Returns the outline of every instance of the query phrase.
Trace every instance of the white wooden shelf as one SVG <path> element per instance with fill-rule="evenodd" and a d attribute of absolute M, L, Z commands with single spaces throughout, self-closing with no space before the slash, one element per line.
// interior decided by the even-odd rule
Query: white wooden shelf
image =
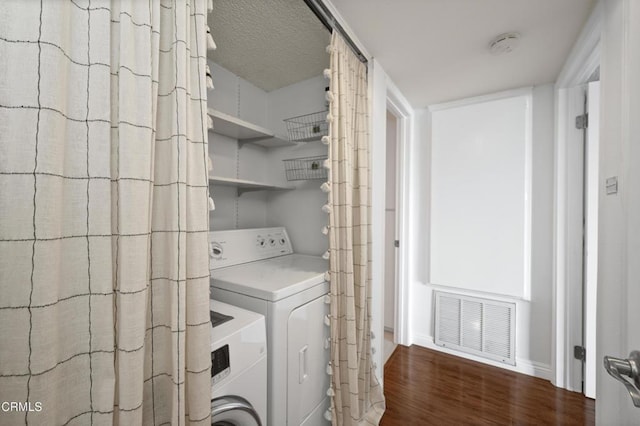
<path fill-rule="evenodd" d="M 210 130 L 211 132 L 227 136 L 238 140 L 241 144 L 250 143 L 266 147 L 289 146 L 297 144 L 283 137 L 274 135 L 271 131 L 265 128 L 225 113 L 210 108 L 206 111 L 212 119 L 214 128 Z"/>
<path fill-rule="evenodd" d="M 214 185 L 236 187 L 239 195 L 245 192 L 266 190 L 270 191 L 281 190 L 291 190 L 295 187 L 274 185 L 265 183 L 247 180 L 223 177 L 214 176 L 209 178 L 209 182 Z"/>

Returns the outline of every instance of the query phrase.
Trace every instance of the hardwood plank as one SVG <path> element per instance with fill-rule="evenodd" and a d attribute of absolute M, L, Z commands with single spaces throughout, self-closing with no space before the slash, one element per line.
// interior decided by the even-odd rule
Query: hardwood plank
<path fill-rule="evenodd" d="M 381 426 L 430 425 L 456 425 L 460 424 L 479 425 L 593 425 L 595 421 L 595 401 L 580 394 L 557 388 L 545 380 L 498 368 L 416 346 L 408 347 L 399 346 L 385 365 L 384 387 L 387 409 L 381 421 Z"/>

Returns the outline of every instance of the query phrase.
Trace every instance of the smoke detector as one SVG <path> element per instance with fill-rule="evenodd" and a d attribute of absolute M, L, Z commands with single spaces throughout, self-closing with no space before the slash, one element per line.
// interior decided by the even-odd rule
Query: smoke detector
<path fill-rule="evenodd" d="M 516 32 L 510 32 L 499 35 L 493 39 L 490 43 L 489 48 L 490 52 L 494 55 L 500 55 L 508 53 L 515 51 L 518 47 L 520 43 L 520 39 L 521 35 Z"/>

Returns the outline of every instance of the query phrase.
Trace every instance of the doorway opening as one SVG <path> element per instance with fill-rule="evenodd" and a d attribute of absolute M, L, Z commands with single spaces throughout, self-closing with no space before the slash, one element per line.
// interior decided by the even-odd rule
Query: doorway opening
<path fill-rule="evenodd" d="M 396 335 L 397 300 L 398 272 L 398 250 L 399 242 L 398 237 L 399 233 L 398 224 L 398 162 L 399 158 L 398 151 L 399 128 L 398 119 L 391 111 L 387 109 L 386 118 L 386 157 L 385 208 L 385 243 L 384 310 L 384 362 L 386 362 L 397 346 L 398 339 Z"/>
<path fill-rule="evenodd" d="M 595 379 L 598 363 L 596 359 L 596 315 L 598 243 L 599 119 L 600 98 L 597 72 L 587 83 L 566 89 L 567 121 L 566 135 L 567 139 L 567 220 L 566 224 L 567 236 L 567 304 L 568 334 L 566 342 L 567 388 L 574 391 L 581 392 L 587 397 L 595 398 Z"/>

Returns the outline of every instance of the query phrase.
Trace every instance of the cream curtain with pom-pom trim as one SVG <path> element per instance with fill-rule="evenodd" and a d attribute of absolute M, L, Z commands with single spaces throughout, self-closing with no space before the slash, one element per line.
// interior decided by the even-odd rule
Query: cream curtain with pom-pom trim
<path fill-rule="evenodd" d="M 384 396 L 376 375 L 371 355 L 371 213 L 370 204 L 369 103 L 366 65 L 357 58 L 340 35 L 334 32 L 328 49 L 330 53 L 330 111 L 327 118 L 329 122 L 329 159 L 328 163 L 330 180 L 329 205 L 329 238 L 331 301 L 331 362 L 333 395 L 331 409 L 332 424 L 341 426 L 378 424 L 385 408 Z"/>

